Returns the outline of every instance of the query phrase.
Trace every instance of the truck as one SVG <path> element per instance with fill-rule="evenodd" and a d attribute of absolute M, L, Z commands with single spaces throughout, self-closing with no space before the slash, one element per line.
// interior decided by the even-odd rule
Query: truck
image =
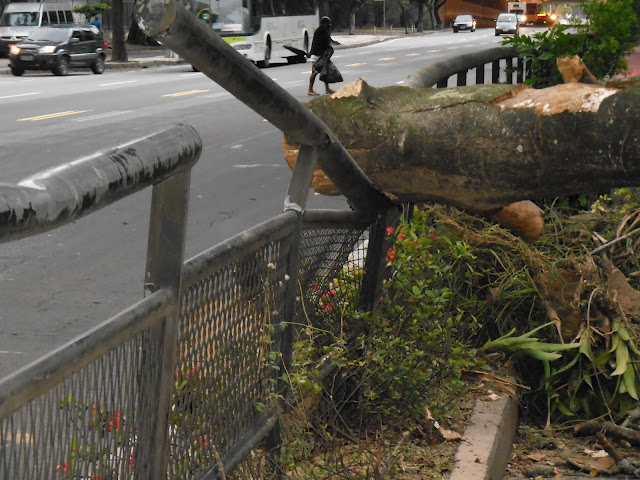
<path fill-rule="evenodd" d="M 539 3 L 529 2 L 507 2 L 507 12 L 518 14 L 519 23 L 523 25 L 550 26 L 554 24 L 557 17 L 555 13 L 551 12 L 546 6 Z"/>

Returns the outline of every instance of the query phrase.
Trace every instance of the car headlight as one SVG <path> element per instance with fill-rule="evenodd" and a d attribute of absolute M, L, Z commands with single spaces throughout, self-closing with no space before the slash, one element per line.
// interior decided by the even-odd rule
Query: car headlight
<path fill-rule="evenodd" d="M 15 45 L 10 45 L 10 53 L 13 55 L 17 55 L 20 53 L 21 49 L 21 48 Z"/>
<path fill-rule="evenodd" d="M 39 53 L 45 54 L 49 54 L 54 52 L 55 50 L 55 46 L 44 46 L 39 49 Z"/>
<path fill-rule="evenodd" d="M 557 15 L 555 14 L 551 14 L 550 18 L 554 21 L 557 19 Z"/>

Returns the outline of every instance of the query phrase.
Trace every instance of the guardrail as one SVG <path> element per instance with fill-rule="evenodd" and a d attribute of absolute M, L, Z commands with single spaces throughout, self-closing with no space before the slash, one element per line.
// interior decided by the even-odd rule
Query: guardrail
<path fill-rule="evenodd" d="M 321 293 L 332 289 L 338 278 L 350 278 L 350 287 L 359 292 L 357 303 L 343 308 L 371 307 L 382 280 L 385 228 L 397 219 L 398 208 L 368 180 L 325 124 L 173 0 L 149 1 L 138 5 L 139 24 L 302 146 L 281 214 L 184 262 L 184 251 L 190 171 L 202 151 L 199 136 L 190 126 L 179 126 L 110 150 L 32 176 L 14 185 L 0 186 L 0 241 L 16 240 L 61 226 L 149 186 L 153 189 L 145 280 L 146 298 L 0 382 L 0 478 L 35 480 L 60 479 L 213 479 L 229 473 L 263 440 L 267 451 L 278 448 L 277 410 L 259 412 L 257 403 L 266 403 L 274 393 L 286 395 L 286 386 L 276 375 L 271 357 L 275 353 L 277 368 L 291 368 L 295 324 L 326 324 L 332 320 L 322 308 Z M 307 211 L 306 202 L 315 165 L 319 164 L 346 197 L 354 211 Z"/>
<path fill-rule="evenodd" d="M 500 82 L 514 84 L 521 84 L 526 78 L 527 71 L 524 60 L 517 56 L 516 49 L 512 46 L 500 46 L 454 57 L 426 66 L 408 78 L 408 85 L 417 88 L 430 88 L 434 86 L 438 88 L 444 88 L 450 86 L 465 86 L 469 83 L 483 84 L 488 80 L 494 84 Z"/>

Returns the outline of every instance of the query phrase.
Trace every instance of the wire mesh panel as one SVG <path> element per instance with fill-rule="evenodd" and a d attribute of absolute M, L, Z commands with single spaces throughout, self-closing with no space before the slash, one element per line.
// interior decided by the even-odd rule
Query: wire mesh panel
<path fill-rule="evenodd" d="M 299 280 L 302 303 L 296 311 L 296 323 L 301 324 L 309 323 L 336 332 L 340 325 L 340 320 L 347 310 L 352 311 L 358 307 L 367 249 L 370 223 L 365 223 L 353 212 L 316 211 L 306 216 L 302 236 Z"/>
<path fill-rule="evenodd" d="M 258 406 L 267 403 L 272 381 L 279 375 L 271 366 L 279 356 L 283 301 L 288 274 L 288 262 L 295 216 L 287 216 L 288 220 L 278 217 L 274 221 L 203 254 L 190 261 L 193 271 L 198 270 L 197 276 L 184 274 L 176 380 L 170 424 L 170 459 L 169 474 L 172 479 L 201 479 L 203 473 L 217 470 L 245 446 L 247 432 L 254 430 L 263 416 Z"/>
<path fill-rule="evenodd" d="M 139 478 L 136 472 L 144 469 L 149 460 L 150 453 L 138 449 L 139 444 L 148 442 L 138 434 L 144 430 L 143 425 L 158 409 L 153 404 L 153 397 L 145 394 L 153 389 L 158 373 L 158 358 L 162 327 L 154 326 L 128 339 L 61 381 L 0 421 L 0 478 L 10 480 L 87 479 L 128 479 Z"/>

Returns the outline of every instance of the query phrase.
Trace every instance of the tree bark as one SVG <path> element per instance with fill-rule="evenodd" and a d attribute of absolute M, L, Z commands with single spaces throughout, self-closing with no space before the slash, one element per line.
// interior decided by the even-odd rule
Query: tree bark
<path fill-rule="evenodd" d="M 418 18 L 416 24 L 416 28 L 418 32 L 423 32 L 424 30 L 424 3 L 422 0 L 418 0 Z"/>
<path fill-rule="evenodd" d="M 113 0 L 112 7 L 112 13 L 113 23 L 112 27 L 113 31 L 112 46 L 112 60 L 118 62 L 127 62 L 128 58 L 124 36 L 124 21 L 123 0 Z"/>
<path fill-rule="evenodd" d="M 307 102 L 308 107 L 330 128 L 359 166 L 377 187 L 403 202 L 434 201 L 484 213 L 493 213 L 514 202 L 593 192 L 605 192 L 615 187 L 640 186 L 640 76 L 604 85 L 568 84 L 537 90 L 522 86 L 504 85 L 478 85 L 440 90 L 403 87 L 373 88 L 361 80 L 344 87 L 335 95 L 321 97 Z M 334 195 L 340 193 L 319 169 L 311 185 L 317 193 Z M 290 166 L 294 166 L 298 147 L 285 137 L 283 144 L 285 159 Z"/>

